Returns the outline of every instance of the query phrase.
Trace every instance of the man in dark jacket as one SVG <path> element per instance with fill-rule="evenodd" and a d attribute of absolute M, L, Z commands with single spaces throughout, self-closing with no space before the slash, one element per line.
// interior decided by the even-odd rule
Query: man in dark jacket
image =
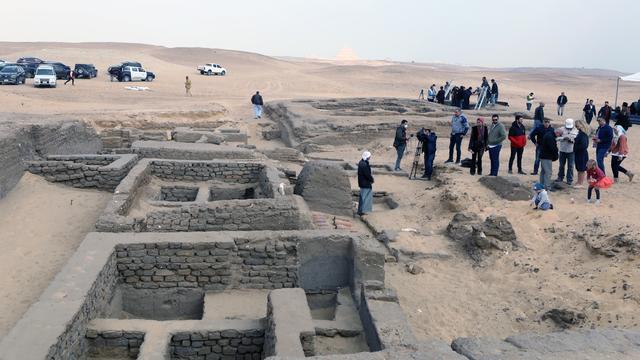
<path fill-rule="evenodd" d="M 522 122 L 522 115 L 516 115 L 515 120 L 512 124 L 509 130 L 508 137 L 511 144 L 511 152 L 510 156 L 509 163 L 508 173 L 511 174 L 514 160 L 517 157 L 518 174 L 525 174 L 522 169 L 522 159 L 523 151 L 527 141 L 525 127 Z"/>
<path fill-rule="evenodd" d="M 262 109 L 263 105 L 263 101 L 262 97 L 259 92 L 260 91 L 256 91 L 256 93 L 252 96 L 251 101 L 254 111 L 255 119 L 257 119 L 261 118 Z"/>
<path fill-rule="evenodd" d="M 408 120 L 402 120 L 400 125 L 396 129 L 393 145 L 397 152 L 397 158 L 395 164 L 394 171 L 398 171 L 402 170 L 400 167 L 403 156 L 406 149 L 407 140 L 408 140 L 407 136 Z"/>
<path fill-rule="evenodd" d="M 532 171 L 531 175 L 538 175 L 538 171 L 540 163 L 540 154 L 541 150 L 542 140 L 546 132 L 553 130 L 550 125 L 550 120 L 544 120 L 541 125 L 538 126 L 532 130 L 528 138 L 533 142 L 536 147 L 534 166 L 533 173 Z"/>
<path fill-rule="evenodd" d="M 544 102 L 540 102 L 538 108 L 537 106 L 534 112 L 534 126 L 532 130 L 532 131 L 536 129 L 538 126 L 542 126 L 544 121 L 544 108 L 545 104 Z"/>
<path fill-rule="evenodd" d="M 590 124 L 593 118 L 596 114 L 596 109 L 594 105 L 593 106 L 593 101 L 591 98 L 585 105 L 583 109 L 583 111 L 587 124 Z"/>
<path fill-rule="evenodd" d="M 613 140 L 613 129 L 609 125 L 604 118 L 598 118 L 598 122 L 599 126 L 596 131 L 596 135 L 593 139 L 593 141 L 596 145 L 596 159 L 598 167 L 605 173 L 606 173 L 604 162 L 604 159 L 609 151 Z"/>
<path fill-rule="evenodd" d="M 437 103 L 442 104 L 444 104 L 445 98 L 445 91 L 442 86 L 441 86 L 439 91 L 438 91 L 436 95 L 436 99 Z"/>
<path fill-rule="evenodd" d="M 360 189 L 359 200 L 357 212 L 358 215 L 363 215 L 372 212 L 372 204 L 373 200 L 372 185 L 374 181 L 369 163 L 369 159 L 371 158 L 371 154 L 368 150 L 362 154 L 362 158 L 358 164 L 358 185 Z"/>
<path fill-rule="evenodd" d="M 563 91 L 561 94 L 557 99 L 557 104 L 558 106 L 557 113 L 559 116 L 563 116 L 564 110 L 565 105 L 568 103 L 568 99 Z"/>
<path fill-rule="evenodd" d="M 465 109 L 469 109 L 470 103 L 470 98 L 473 92 L 473 88 L 469 87 L 463 92 L 463 99 L 462 108 Z"/>
<path fill-rule="evenodd" d="M 436 154 L 437 136 L 434 132 L 429 129 L 423 129 L 417 133 L 418 140 L 422 142 L 422 149 L 424 156 L 425 171 L 422 177 L 428 179 L 426 180 L 431 180 L 432 175 L 433 171 L 433 162 Z"/>
<path fill-rule="evenodd" d="M 554 191 L 551 187 L 552 165 L 553 162 L 558 160 L 559 157 L 556 137 L 562 135 L 562 130 L 556 130 L 552 131 L 548 131 L 543 135 L 542 139 L 540 155 L 540 178 L 539 182 L 543 184 L 548 191 Z"/>
<path fill-rule="evenodd" d="M 597 117 L 599 118 L 603 118 L 606 122 L 608 125 L 610 121 L 612 116 L 612 109 L 609 105 L 608 101 L 605 101 L 604 106 L 603 106 L 599 109 Z"/>
<path fill-rule="evenodd" d="M 626 132 L 631 125 L 630 118 L 629 112 L 630 113 L 629 107 L 627 102 L 623 102 L 622 106 L 616 115 L 616 122 L 615 122 L 614 126 L 618 126 L 618 125 L 622 126 Z"/>
<path fill-rule="evenodd" d="M 494 106 L 497 103 L 499 94 L 498 90 L 498 86 L 496 81 L 494 80 L 496 79 L 491 79 L 491 102 Z"/>
<path fill-rule="evenodd" d="M 472 165 L 470 169 L 470 174 L 473 175 L 477 174 L 482 176 L 482 158 L 484 153 L 487 149 L 488 127 L 484 123 L 484 118 L 478 118 L 476 125 L 472 127 L 468 150 L 472 152 Z"/>

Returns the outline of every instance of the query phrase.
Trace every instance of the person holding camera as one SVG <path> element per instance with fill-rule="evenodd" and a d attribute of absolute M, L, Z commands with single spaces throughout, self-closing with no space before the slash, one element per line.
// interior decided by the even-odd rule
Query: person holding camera
<path fill-rule="evenodd" d="M 424 157 L 424 162 L 425 170 L 422 178 L 425 178 L 430 181 L 433 173 L 433 163 L 436 154 L 437 136 L 431 129 L 422 128 L 416 135 L 417 139 L 422 143 L 422 149 Z"/>

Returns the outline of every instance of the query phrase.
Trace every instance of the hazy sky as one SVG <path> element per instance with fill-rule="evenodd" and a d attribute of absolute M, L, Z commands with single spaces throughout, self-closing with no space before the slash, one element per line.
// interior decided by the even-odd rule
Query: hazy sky
<path fill-rule="evenodd" d="M 342 48 L 351 48 L 360 58 L 428 62 L 442 62 L 458 64 L 500 67 L 544 66 L 604 68 L 630 72 L 640 72 L 640 0 L 481 0 L 475 1 L 389 0 L 264 0 L 254 1 L 176 0 L 114 0 L 102 1 L 80 0 L 22 0 L 14 4 L 19 11 L 12 11 L 0 21 L 0 41 L 50 41 L 73 42 L 101 41 L 146 43 L 169 46 L 196 46 L 243 50 L 278 56 L 306 56 L 334 58 Z"/>

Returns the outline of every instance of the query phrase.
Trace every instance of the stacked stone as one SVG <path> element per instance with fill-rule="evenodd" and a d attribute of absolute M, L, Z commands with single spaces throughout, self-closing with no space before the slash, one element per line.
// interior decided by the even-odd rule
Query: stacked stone
<path fill-rule="evenodd" d="M 134 358 L 138 356 L 144 337 L 144 333 L 135 331 L 98 331 L 90 329 L 86 331 L 86 337 L 89 344 L 89 354 L 93 357 L 111 357 Z"/>
<path fill-rule="evenodd" d="M 264 199 L 228 200 L 188 206 L 170 210 L 156 211 L 147 214 L 145 231 L 166 232 L 197 231 L 290 230 L 307 228 L 300 218 L 300 210 L 296 202 L 288 198 L 280 199 Z"/>
<path fill-rule="evenodd" d="M 248 163 L 188 162 L 175 162 L 158 160 L 150 163 L 152 174 L 163 179 L 174 180 L 204 181 L 214 179 L 219 179 L 223 181 L 234 183 L 253 183 L 258 182 L 259 177 L 265 165 L 254 163 Z"/>
<path fill-rule="evenodd" d="M 230 242 L 201 243 L 197 244 L 181 243 L 170 243 L 117 245 L 116 252 L 118 274 L 124 283 L 139 289 L 152 289 L 177 287 L 190 288 L 202 288 L 206 290 L 223 290 L 227 288 L 242 288 L 273 289 L 297 286 L 298 261 L 296 243 L 278 242 L 263 244 L 249 245 L 238 239 L 238 244 Z"/>
<path fill-rule="evenodd" d="M 161 188 L 160 199 L 161 201 L 184 202 L 188 202 L 195 201 L 199 188 L 195 187 L 177 185 L 175 186 L 164 186 Z"/>
<path fill-rule="evenodd" d="M 229 146 L 195 143 L 183 143 L 168 141 L 137 141 L 133 143 L 131 148 L 133 152 L 144 158 L 163 159 L 190 160 L 237 159 L 255 159 L 260 157 L 252 150 Z"/>
<path fill-rule="evenodd" d="M 134 141 L 140 140 L 142 133 L 142 131 L 136 129 L 128 128 L 122 128 L 118 129 L 113 128 L 109 129 L 106 129 L 101 132 L 100 135 L 102 143 L 104 149 L 110 149 L 129 148 Z"/>
<path fill-rule="evenodd" d="M 170 346 L 170 352 L 173 359 L 226 359 L 249 360 L 261 360 L 262 358 L 264 339 L 264 329 L 240 330 L 230 329 L 228 330 L 203 332 L 182 332 L 174 334 L 171 339 Z"/>

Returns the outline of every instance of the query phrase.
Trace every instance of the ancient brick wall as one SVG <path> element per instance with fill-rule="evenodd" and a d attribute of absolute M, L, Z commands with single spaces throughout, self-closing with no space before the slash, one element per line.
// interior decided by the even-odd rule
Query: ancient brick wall
<path fill-rule="evenodd" d="M 90 329 L 85 333 L 89 348 L 88 352 L 92 357 L 103 358 L 127 358 L 136 359 L 140 351 L 140 347 L 144 340 L 144 333 L 135 331 L 95 331 Z"/>
<path fill-rule="evenodd" d="M 170 351 L 171 359 L 184 359 L 195 360 L 207 358 L 216 359 L 223 358 L 227 358 L 251 360 L 261 360 L 262 358 L 264 339 L 264 329 L 243 330 L 227 329 L 229 330 L 201 332 L 182 332 L 174 334 L 171 339 L 170 346 Z"/>

